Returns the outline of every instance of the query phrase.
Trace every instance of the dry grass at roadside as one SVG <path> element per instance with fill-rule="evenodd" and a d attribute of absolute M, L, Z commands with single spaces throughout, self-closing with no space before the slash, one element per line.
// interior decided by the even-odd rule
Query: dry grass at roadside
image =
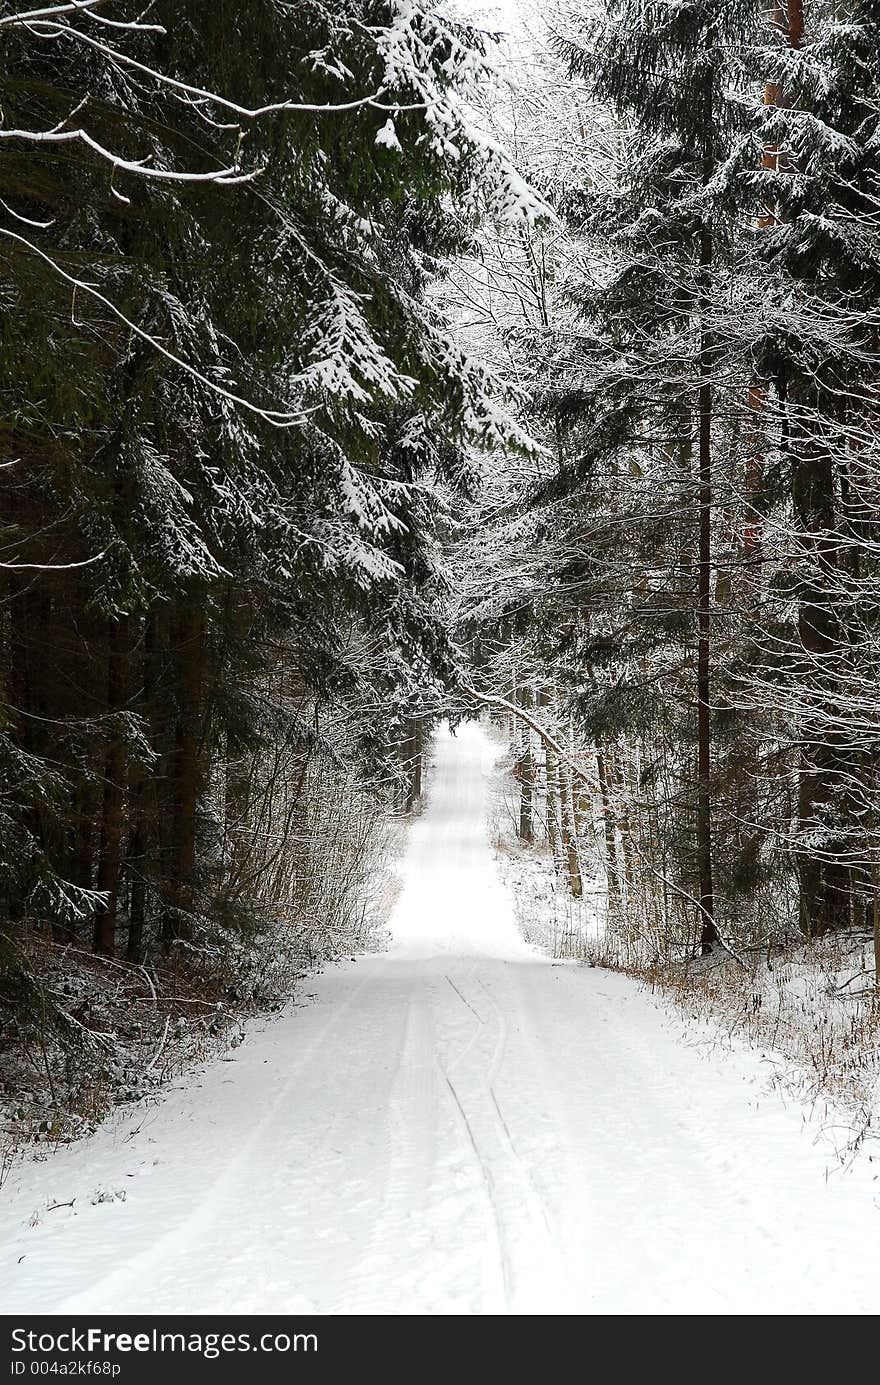
<path fill-rule="evenodd" d="M 708 1044 L 744 1044 L 760 1054 L 770 1085 L 802 1100 L 832 1133 L 840 1158 L 846 1162 L 875 1131 L 880 1083 L 880 1001 L 875 990 L 870 940 L 841 935 L 809 943 L 799 942 L 750 959 L 748 970 L 724 955 L 669 966 L 652 965 L 636 973 L 654 993 L 673 1004 L 691 1037 Z"/>
<path fill-rule="evenodd" d="M 820 1121 L 841 1161 L 846 1163 L 880 1127 L 880 996 L 875 992 L 872 938 L 852 934 L 827 937 L 809 944 L 800 939 L 769 951 L 742 954 L 745 966 L 722 951 L 709 958 L 641 962 L 604 933 L 604 876 L 597 861 L 593 873 L 585 872 L 585 897 L 575 901 L 555 870 L 549 850 L 522 844 L 517 835 L 517 787 L 510 774 L 510 758 L 499 740 L 499 765 L 489 831 L 501 875 L 511 891 L 522 936 L 554 957 L 576 959 L 628 974 L 651 990 L 680 1020 L 685 1040 L 707 1048 L 747 1049 L 757 1055 L 769 1086 L 799 1100 Z"/>

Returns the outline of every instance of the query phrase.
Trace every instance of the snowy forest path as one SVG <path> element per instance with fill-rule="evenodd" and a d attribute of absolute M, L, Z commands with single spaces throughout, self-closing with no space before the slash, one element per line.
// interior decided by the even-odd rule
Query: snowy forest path
<path fill-rule="evenodd" d="M 551 960 L 522 941 L 487 838 L 488 786 L 498 749 L 479 726 L 438 733 L 427 810 L 412 825 L 388 952 L 327 968 L 306 1002 L 251 1035 L 241 1048 L 170 1090 L 162 1104 L 127 1112 L 82 1142 L 12 1171 L 0 1197 L 0 1308 L 10 1312 L 317 1312 L 326 1314 L 777 1313 L 875 1312 L 880 1306 L 880 1256 L 875 1188 L 868 1163 L 825 1179 L 825 1156 L 801 1116 L 754 1082 L 755 1063 L 746 1056 L 706 1057 L 681 1042 L 673 1022 L 635 982 L 610 972 Z"/>

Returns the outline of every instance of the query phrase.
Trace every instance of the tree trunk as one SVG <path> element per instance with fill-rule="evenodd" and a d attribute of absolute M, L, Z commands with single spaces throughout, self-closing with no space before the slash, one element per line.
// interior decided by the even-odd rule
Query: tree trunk
<path fill-rule="evenodd" d="M 700 912 L 700 948 L 704 955 L 719 941 L 715 920 L 712 848 L 710 654 L 711 581 L 712 569 L 711 531 L 712 513 L 712 346 L 703 320 L 701 325 L 699 411 L 699 508 L 697 676 L 698 738 L 697 852 Z M 703 227 L 700 234 L 700 256 L 703 294 L 708 294 L 712 252 L 711 237 Z"/>
<path fill-rule="evenodd" d="M 804 936 L 811 938 L 850 925 L 850 872 L 842 857 L 845 845 L 842 818 L 847 756 L 840 731 L 828 731 L 838 720 L 834 694 L 833 661 L 843 638 L 834 600 L 834 578 L 838 554 L 836 531 L 833 463 L 828 449 L 799 430 L 792 459 L 792 492 L 806 570 L 799 595 L 798 626 L 799 641 L 806 657 L 805 677 L 816 679 L 828 716 L 805 715 L 801 728 L 801 762 L 798 786 L 798 830 L 803 839 L 820 834 L 819 850 L 811 843 L 799 851 L 799 923 Z"/>
<path fill-rule="evenodd" d="M 531 741 L 531 730 L 525 721 L 520 718 L 520 754 L 517 771 L 520 787 L 519 838 L 531 844 L 534 840 L 533 804 L 535 779 L 535 763 Z M 533 705 L 533 691 L 525 684 L 520 691 L 520 706 L 527 712 Z"/>
<path fill-rule="evenodd" d="M 194 874 L 196 859 L 196 816 L 198 800 L 200 726 L 201 701 L 204 673 L 204 611 L 193 597 L 180 622 L 179 641 L 176 653 L 178 665 L 178 697 L 175 772 L 175 788 L 173 846 L 173 875 L 171 883 L 171 907 L 166 916 L 164 931 L 166 942 L 189 936 L 190 924 L 188 917 L 194 903 Z"/>
<path fill-rule="evenodd" d="M 423 718 L 417 718 L 415 726 L 415 751 L 412 774 L 413 780 L 413 793 L 414 803 L 421 799 L 423 783 L 424 747 L 425 739 Z"/>
<path fill-rule="evenodd" d="M 412 813 L 421 795 L 422 789 L 422 741 L 423 737 L 421 720 L 417 715 L 408 717 L 406 738 L 404 746 L 404 762 L 406 778 L 404 811 L 407 815 Z"/>
<path fill-rule="evenodd" d="M 595 748 L 597 772 L 602 811 L 609 918 L 613 918 L 619 916 L 621 900 L 621 873 L 616 832 L 616 822 L 611 800 L 609 775 L 605 752 L 597 744 Z M 597 682 L 593 666 L 587 664 L 587 675 L 593 692 L 597 692 Z"/>
<path fill-rule="evenodd" d="M 565 867 L 560 827 L 559 778 L 558 756 L 545 740 L 544 744 L 545 760 L 546 811 L 548 842 L 557 874 L 562 876 Z M 542 689 L 539 695 L 539 705 L 543 708 L 549 708 L 551 704 L 551 695 L 547 689 Z"/>
<path fill-rule="evenodd" d="M 596 752 L 597 773 L 601 798 L 608 901 L 608 914 L 611 919 L 618 917 L 620 908 L 620 885 L 615 822 L 610 800 L 607 771 L 604 752 L 597 747 Z"/>
<path fill-rule="evenodd" d="M 145 786 L 141 780 L 131 788 L 130 809 L 132 825 L 127 858 L 130 868 L 129 923 L 125 958 L 130 962 L 138 964 L 144 960 L 144 929 L 146 910 L 146 884 L 145 877 L 146 855 L 145 810 L 146 795 Z"/>
<path fill-rule="evenodd" d="M 230 737 L 227 732 L 224 784 L 224 844 L 223 851 L 224 867 L 230 880 L 234 880 L 246 855 L 245 836 L 248 830 L 248 802 L 250 790 L 249 762 L 244 756 L 234 753 L 230 746 Z"/>
<path fill-rule="evenodd" d="M 575 826 L 571 772 L 563 760 L 559 765 L 559 777 L 561 820 L 561 835 L 566 862 L 569 887 L 573 898 L 581 898 L 583 894 L 583 881 Z M 569 731 L 566 747 L 570 756 L 572 747 L 572 738 Z"/>
<path fill-rule="evenodd" d="M 134 963 L 144 962 L 144 934 L 146 915 L 148 852 L 155 839 L 155 824 L 151 824 L 150 807 L 151 772 L 144 766 L 138 765 L 131 778 L 129 813 L 131 825 L 127 857 L 130 882 L 129 907 L 129 926 L 126 951 L 127 960 Z M 156 623 L 153 614 L 148 614 L 143 624 L 142 681 L 139 708 L 151 740 L 156 741 L 156 711 L 154 703 L 156 679 Z"/>
<path fill-rule="evenodd" d="M 106 904 L 96 916 L 94 923 L 94 951 L 109 957 L 115 955 L 127 768 L 127 754 L 124 734 L 118 725 L 113 725 L 105 758 L 97 888 L 106 894 Z M 115 623 L 109 631 L 107 662 L 107 685 L 106 706 L 111 717 L 118 717 L 127 704 L 130 618 L 126 617 Z"/>

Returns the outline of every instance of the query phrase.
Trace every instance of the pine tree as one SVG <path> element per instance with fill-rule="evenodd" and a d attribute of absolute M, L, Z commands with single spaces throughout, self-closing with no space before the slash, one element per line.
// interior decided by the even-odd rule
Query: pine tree
<path fill-rule="evenodd" d="M 756 684 L 793 728 L 798 761 L 798 804 L 792 837 L 800 876 L 800 927 L 809 937 L 850 925 L 864 908 L 872 852 L 863 835 L 873 813 L 870 765 L 874 757 L 873 736 L 862 734 L 874 672 L 873 564 L 869 553 L 875 416 L 872 385 L 877 343 L 872 320 L 878 287 L 875 220 L 879 10 L 872 3 L 849 6 L 845 23 L 830 6 L 796 4 L 773 16 L 761 43 L 750 53 L 750 66 L 774 97 L 754 111 L 753 133 L 737 153 L 741 206 L 762 208 L 753 232 L 765 303 L 748 346 L 766 384 L 768 425 L 777 428 L 779 465 L 792 508 L 779 514 L 791 535 L 791 554 L 779 577 L 785 596 L 797 600 L 797 625 L 791 629 L 780 611 L 778 628 L 766 631 Z M 784 669 L 784 687 L 772 669 Z"/>
<path fill-rule="evenodd" d="M 634 0 L 609 6 L 603 18 L 576 23 L 577 36 L 562 38 L 559 45 L 572 74 L 585 79 L 596 99 L 608 103 L 624 123 L 617 186 L 606 196 L 588 191 L 570 210 L 594 237 L 603 236 L 615 251 L 605 274 L 576 292 L 578 306 L 590 325 L 588 388 L 561 394 L 556 409 L 569 428 L 589 418 L 589 435 L 578 443 L 580 473 L 619 465 L 647 481 L 638 505 L 661 541 L 649 559 L 656 563 L 669 543 L 666 509 L 669 485 L 682 496 L 677 510 L 694 521 L 696 541 L 679 532 L 669 588 L 663 593 L 647 570 L 643 577 L 648 604 L 657 608 L 653 639 L 648 624 L 644 635 L 659 648 L 664 622 L 695 621 L 696 756 L 694 830 L 701 949 L 708 952 L 717 940 L 712 821 L 713 773 L 712 727 L 713 603 L 713 482 L 719 446 L 716 400 L 721 354 L 714 327 L 714 304 L 731 236 L 715 211 L 713 179 L 728 152 L 737 115 L 727 96 L 735 74 L 734 56 L 750 18 L 749 6 L 740 3 L 671 5 Z M 685 609 L 681 605 L 681 578 L 687 583 L 696 578 Z M 569 375 L 577 369 L 576 355 L 569 364 Z"/>

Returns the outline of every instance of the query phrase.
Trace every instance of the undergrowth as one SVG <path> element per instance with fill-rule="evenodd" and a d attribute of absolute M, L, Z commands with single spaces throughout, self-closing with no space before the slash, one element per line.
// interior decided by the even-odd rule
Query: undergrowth
<path fill-rule="evenodd" d="M 585 863 L 583 899 L 574 900 L 546 845 L 526 845 L 517 836 L 517 786 L 511 776 L 512 759 L 499 739 L 498 772 L 489 828 L 500 873 L 511 892 L 522 936 L 556 958 L 586 962 L 629 975 L 672 1009 L 681 1021 L 684 1040 L 710 1048 L 744 1048 L 757 1054 L 768 1085 L 801 1102 L 830 1134 L 839 1160 L 845 1163 L 876 1133 L 880 1087 L 880 994 L 876 991 L 871 937 L 844 932 L 808 942 L 800 938 L 758 950 L 716 951 L 708 957 L 651 954 L 649 948 L 607 932 L 604 870 L 597 856 Z"/>

